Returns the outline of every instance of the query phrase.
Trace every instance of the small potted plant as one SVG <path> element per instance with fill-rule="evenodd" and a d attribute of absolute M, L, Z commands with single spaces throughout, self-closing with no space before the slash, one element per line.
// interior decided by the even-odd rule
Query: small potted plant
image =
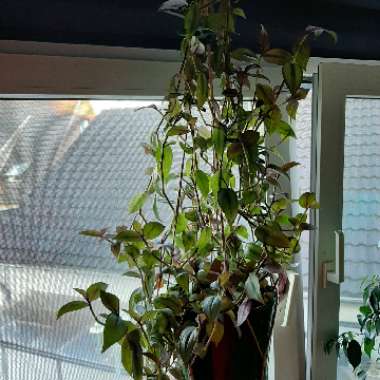
<path fill-rule="evenodd" d="M 357 315 L 358 327 L 358 331 L 347 331 L 328 341 L 325 346 L 326 353 L 330 354 L 335 347 L 338 358 L 342 352 L 352 367 L 355 376 L 359 379 L 366 379 L 368 375 L 374 375 L 373 379 L 378 377 L 380 373 L 380 368 L 378 364 L 380 346 L 377 340 L 380 333 L 380 276 L 375 275 L 370 278 L 365 279 L 362 284 L 362 295 L 363 301 L 360 307 Z M 373 357 L 377 354 L 377 358 Z"/>
<path fill-rule="evenodd" d="M 291 51 L 271 47 L 267 31 L 261 26 L 260 37 L 261 53 L 255 53 L 248 49 L 233 46 L 236 18 L 246 18 L 244 11 L 231 0 L 207 1 L 167 1 L 162 8 L 183 17 L 184 27 L 181 49 L 183 57 L 179 71 L 172 77 L 164 111 L 156 108 L 163 118 L 144 149 L 155 161 L 146 189 L 132 199 L 129 210 L 134 216 L 131 226 L 118 226 L 115 232 L 89 230 L 81 233 L 108 242 L 114 257 L 130 267 L 126 274 L 139 280 L 141 285 L 133 292 L 127 307 L 121 311 L 118 297 L 108 292 L 104 283 L 93 284 L 87 290 L 77 289 L 84 301 L 74 301 L 60 308 L 58 317 L 72 311 L 87 308 L 104 328 L 103 351 L 115 344 L 120 344 L 122 364 L 134 379 L 171 379 L 260 380 L 265 378 L 269 344 L 279 300 L 286 287 L 286 268 L 300 248 L 299 242 L 302 231 L 313 228 L 307 223 L 308 210 L 319 207 L 313 193 L 304 193 L 298 201 L 305 212 L 292 216 L 288 213 L 292 199 L 281 188 L 295 162 L 278 162 L 278 145 L 268 143 L 270 136 L 277 135 L 281 143 L 296 136 L 288 120 L 295 117 L 299 101 L 306 97 L 308 91 L 301 87 L 310 52 L 308 42 L 325 31 L 335 37 L 334 33 L 310 26 Z M 281 83 L 272 84 L 263 69 L 263 61 L 280 66 L 283 76 Z M 97 316 L 92 305 L 99 298 L 108 312 Z M 173 155 L 180 155 L 179 169 L 173 170 Z"/>

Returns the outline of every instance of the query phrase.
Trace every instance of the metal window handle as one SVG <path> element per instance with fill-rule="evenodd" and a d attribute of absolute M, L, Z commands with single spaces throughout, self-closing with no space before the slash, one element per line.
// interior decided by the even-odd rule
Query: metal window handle
<path fill-rule="evenodd" d="M 343 231 L 334 231 L 335 235 L 335 263 L 330 261 L 323 263 L 322 267 L 323 277 L 323 288 L 327 288 L 327 281 L 336 284 L 340 284 L 344 282 L 344 235 Z"/>

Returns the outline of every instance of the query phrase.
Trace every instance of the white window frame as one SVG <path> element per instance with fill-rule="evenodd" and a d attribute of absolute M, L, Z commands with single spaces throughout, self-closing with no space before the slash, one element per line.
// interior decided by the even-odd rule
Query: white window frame
<path fill-rule="evenodd" d="M 85 45 L 70 45 L 30 43 L 25 42 L 1 41 L 0 46 L 0 91 L 1 97 L 19 98 L 38 97 L 58 97 L 105 99 L 128 99 L 142 97 L 162 97 L 166 94 L 168 81 L 179 68 L 179 55 L 172 51 L 164 52 L 153 50 L 104 47 L 93 47 Z"/>

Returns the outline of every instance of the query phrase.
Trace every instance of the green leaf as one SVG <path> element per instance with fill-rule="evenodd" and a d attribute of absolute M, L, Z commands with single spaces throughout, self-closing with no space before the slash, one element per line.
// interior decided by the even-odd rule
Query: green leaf
<path fill-rule="evenodd" d="M 231 53 L 231 57 L 239 61 L 252 61 L 253 58 L 254 60 L 255 55 L 256 54 L 249 49 L 243 48 L 239 48 L 234 50 Z"/>
<path fill-rule="evenodd" d="M 282 167 L 281 165 L 281 171 L 286 172 L 287 172 L 291 169 L 295 167 L 300 165 L 300 163 L 293 161 L 285 163 Z"/>
<path fill-rule="evenodd" d="M 87 294 L 86 290 L 78 288 L 74 288 L 74 290 L 78 293 L 84 298 L 87 300 Z"/>
<path fill-rule="evenodd" d="M 172 149 L 170 145 L 166 145 L 164 149 L 164 152 L 162 162 L 162 171 L 163 177 L 165 182 L 167 182 L 169 176 L 173 161 L 173 154 Z"/>
<path fill-rule="evenodd" d="M 301 66 L 295 63 L 288 62 L 283 66 L 282 71 L 284 79 L 285 82 L 289 90 L 292 94 L 295 94 L 296 92 L 300 87 L 302 83 L 303 77 L 303 71 Z"/>
<path fill-rule="evenodd" d="M 258 144 L 260 138 L 260 134 L 256 131 L 249 130 L 242 133 L 241 138 L 241 140 L 246 148 L 256 148 Z"/>
<path fill-rule="evenodd" d="M 202 73 L 198 73 L 196 81 L 197 82 L 196 91 L 196 98 L 198 107 L 202 108 L 206 101 L 208 97 L 208 83 L 207 78 L 205 74 L 201 72 Z"/>
<path fill-rule="evenodd" d="M 176 280 L 178 284 L 187 294 L 189 290 L 189 277 L 188 273 L 184 272 L 182 272 L 176 276 Z"/>
<path fill-rule="evenodd" d="M 210 244 L 212 235 L 212 232 L 210 227 L 206 227 L 202 229 L 200 235 L 198 242 L 198 249 L 202 251 L 203 250 Z"/>
<path fill-rule="evenodd" d="M 366 356 L 371 357 L 371 355 L 375 345 L 375 339 L 371 339 L 366 337 L 364 339 L 364 352 L 368 355 Z"/>
<path fill-rule="evenodd" d="M 141 279 L 141 277 L 139 273 L 133 270 L 129 270 L 124 273 L 123 272 L 123 276 L 127 276 L 128 277 Z"/>
<path fill-rule="evenodd" d="M 359 310 L 361 314 L 365 315 L 363 316 L 365 317 L 369 316 L 372 312 L 371 308 L 367 305 L 362 305 L 364 306 L 360 306 Z"/>
<path fill-rule="evenodd" d="M 296 137 L 295 133 L 291 126 L 286 122 L 282 120 L 278 122 L 277 126 L 277 130 L 283 139 L 285 139 L 289 137 Z"/>
<path fill-rule="evenodd" d="M 107 309 L 114 313 L 118 315 L 119 313 L 119 307 L 120 309 L 119 301 L 118 297 L 111 293 L 106 292 L 104 291 L 100 291 L 100 297 L 103 304 Z"/>
<path fill-rule="evenodd" d="M 261 23 L 260 27 L 259 42 L 260 50 L 262 53 L 269 50 L 270 48 L 270 42 L 268 33 L 263 25 Z"/>
<path fill-rule="evenodd" d="M 202 305 L 202 309 L 211 321 L 215 320 L 217 317 L 222 308 L 222 304 L 220 296 L 209 296 L 203 300 Z"/>
<path fill-rule="evenodd" d="M 158 313 L 156 310 L 151 310 L 144 313 L 141 318 L 141 322 L 151 321 L 155 319 Z"/>
<path fill-rule="evenodd" d="M 194 33 L 197 28 L 200 15 L 199 12 L 199 8 L 198 4 L 194 3 L 192 3 L 189 7 L 185 15 L 184 24 L 184 26 L 186 34 L 191 35 Z"/>
<path fill-rule="evenodd" d="M 380 319 L 377 319 L 375 324 L 377 336 L 378 335 L 380 334 Z"/>
<path fill-rule="evenodd" d="M 80 310 L 89 306 L 87 302 L 83 301 L 73 301 L 66 304 L 60 308 L 57 314 L 57 319 L 61 318 L 64 314 Z"/>
<path fill-rule="evenodd" d="M 346 351 L 347 358 L 350 363 L 353 367 L 354 369 L 361 364 L 362 354 L 361 347 L 359 343 L 355 340 L 352 340 L 348 343 Z"/>
<path fill-rule="evenodd" d="M 377 285 L 370 293 L 369 300 L 370 305 L 372 309 L 375 313 L 379 314 L 379 309 L 380 293 L 380 289 Z"/>
<path fill-rule="evenodd" d="M 125 242 L 136 242 L 141 241 L 141 237 L 136 231 L 130 230 L 124 229 L 126 230 L 122 230 L 116 234 L 115 239 L 115 240 Z"/>
<path fill-rule="evenodd" d="M 157 202 L 157 198 L 155 195 L 152 207 L 154 215 L 156 219 L 161 220 L 159 213 Z"/>
<path fill-rule="evenodd" d="M 173 380 L 189 380 L 188 372 L 186 370 L 183 366 L 181 367 L 177 364 L 176 364 L 170 368 L 169 371 L 173 378 Z"/>
<path fill-rule="evenodd" d="M 304 192 L 299 199 L 299 205 L 303 208 L 308 209 L 306 208 L 316 209 L 320 207 L 319 204 L 316 200 L 315 194 L 310 192 Z"/>
<path fill-rule="evenodd" d="M 278 212 L 287 209 L 290 203 L 290 200 L 286 198 L 282 198 L 276 201 L 272 204 L 271 208 L 274 212 Z"/>
<path fill-rule="evenodd" d="M 209 192 L 209 178 L 207 174 L 201 170 L 197 170 L 195 173 L 195 181 L 197 186 L 201 192 L 202 196 L 206 198 Z"/>
<path fill-rule="evenodd" d="M 144 300 L 145 294 L 143 289 L 141 288 L 137 288 L 133 290 L 129 299 L 129 307 L 130 311 L 133 311 L 138 304 L 143 300 Z"/>
<path fill-rule="evenodd" d="M 128 333 L 122 344 L 121 360 L 123 365 L 126 370 L 130 373 L 134 380 L 143 380 L 143 353 L 142 348 L 140 342 L 140 332 L 137 328 Z"/>
<path fill-rule="evenodd" d="M 258 196 L 256 191 L 253 190 L 243 191 L 243 199 L 244 205 L 250 205 L 256 202 Z"/>
<path fill-rule="evenodd" d="M 129 375 L 133 376 L 133 369 L 132 360 L 133 354 L 131 349 L 128 343 L 127 339 L 124 339 L 122 343 L 121 350 L 121 361 L 123 366 L 128 373 Z"/>
<path fill-rule="evenodd" d="M 195 231 L 188 231 L 190 232 L 184 231 L 182 234 L 182 241 L 186 251 L 190 250 L 195 247 L 194 246 L 196 242 L 196 235 Z"/>
<path fill-rule="evenodd" d="M 168 294 L 164 294 L 155 298 L 153 303 L 156 309 L 163 309 L 167 308 L 173 310 L 174 314 L 179 315 L 183 310 L 182 305 L 179 299 L 172 295 Z"/>
<path fill-rule="evenodd" d="M 177 216 L 176 221 L 176 233 L 181 233 L 185 231 L 187 227 L 187 220 L 185 214 L 181 213 L 180 212 Z"/>
<path fill-rule="evenodd" d="M 288 237 L 281 231 L 272 228 L 268 226 L 261 226 L 256 229 L 255 234 L 258 239 L 259 240 L 265 244 L 275 247 L 280 248 L 289 248 L 290 246 L 290 241 Z"/>
<path fill-rule="evenodd" d="M 186 134 L 190 131 L 189 130 L 187 126 L 183 126 L 177 125 L 179 126 L 174 126 L 168 130 L 167 135 L 170 136 L 181 135 Z"/>
<path fill-rule="evenodd" d="M 245 283 L 245 289 L 247 293 L 248 298 L 252 300 L 255 300 L 261 303 L 264 303 L 261 293 L 259 280 L 257 276 L 254 272 L 251 272 L 248 277 Z"/>
<path fill-rule="evenodd" d="M 261 260 L 263 248 L 257 244 L 251 243 L 249 244 L 248 244 L 246 256 L 247 260 L 251 262 L 257 262 Z"/>
<path fill-rule="evenodd" d="M 231 189 L 220 189 L 218 193 L 218 202 L 221 208 L 230 224 L 232 224 L 234 221 L 238 213 L 238 210 L 239 206 L 237 197 L 235 192 Z"/>
<path fill-rule="evenodd" d="M 290 118 L 294 120 L 296 118 L 299 105 L 299 104 L 298 100 L 293 99 L 289 99 L 286 106 L 286 110 Z"/>
<path fill-rule="evenodd" d="M 150 222 L 146 224 L 145 224 L 143 228 L 143 231 L 144 237 L 150 240 L 154 239 L 161 235 L 165 228 L 165 226 L 160 223 L 156 222 Z"/>
<path fill-rule="evenodd" d="M 294 57 L 295 62 L 299 64 L 301 66 L 304 71 L 306 71 L 310 56 L 310 48 L 308 44 L 304 42 L 300 45 L 297 45 Z"/>
<path fill-rule="evenodd" d="M 104 352 L 110 347 L 119 341 L 124 337 L 128 330 L 130 322 L 123 321 L 118 315 L 112 313 L 107 318 L 103 332 L 103 343 L 102 352 Z"/>
<path fill-rule="evenodd" d="M 223 156 L 225 145 L 225 132 L 223 127 L 221 126 L 215 126 L 212 130 L 212 140 L 215 151 L 218 156 L 221 157 Z"/>
<path fill-rule="evenodd" d="M 337 34 L 334 31 L 322 28 L 322 27 L 315 26 L 309 25 L 311 26 L 306 27 L 306 32 L 311 33 L 315 35 L 315 37 L 319 37 L 324 33 L 328 34 L 333 40 L 336 44 L 338 40 Z"/>
<path fill-rule="evenodd" d="M 216 320 L 213 325 L 213 329 L 212 327 L 210 338 L 213 343 L 217 346 L 222 341 L 224 334 L 224 324 L 217 320 Z"/>
<path fill-rule="evenodd" d="M 244 226 L 238 226 L 235 231 L 236 234 L 244 239 L 248 239 L 249 236 L 247 228 Z"/>
<path fill-rule="evenodd" d="M 123 253 L 118 256 L 118 263 L 127 262 L 131 268 L 135 266 L 135 262 L 140 252 L 138 248 L 133 245 L 125 245 L 125 249 L 124 253 Z"/>
<path fill-rule="evenodd" d="M 375 322 L 371 319 L 368 319 L 365 323 L 363 331 L 365 336 L 370 339 L 374 339 L 376 336 L 376 326 Z"/>
<path fill-rule="evenodd" d="M 221 12 L 217 12 L 219 13 L 212 13 L 207 16 L 207 23 L 209 28 L 216 32 L 217 31 L 218 31 L 222 28 L 224 28 L 226 23 L 225 14 Z"/>
<path fill-rule="evenodd" d="M 172 97 L 169 99 L 169 103 L 168 112 L 170 115 L 170 116 L 174 117 L 178 116 L 181 112 L 181 109 L 182 105 L 176 97 Z"/>
<path fill-rule="evenodd" d="M 87 296 L 87 298 L 90 302 L 94 301 L 100 297 L 100 293 L 101 291 L 105 291 L 107 289 L 108 285 L 102 282 L 97 282 L 99 283 L 95 283 L 89 286 L 86 292 Z"/>
<path fill-rule="evenodd" d="M 210 181 L 210 187 L 212 192 L 215 197 L 216 198 L 219 191 L 219 183 L 220 171 L 218 170 L 211 176 Z"/>
<path fill-rule="evenodd" d="M 192 222 L 194 222 L 194 223 L 199 221 L 199 217 L 196 210 L 193 210 L 185 212 L 185 215 L 186 219 Z"/>
<path fill-rule="evenodd" d="M 100 229 L 102 230 L 85 230 L 80 232 L 80 235 L 91 237 L 97 237 L 102 238 L 106 232 L 108 230 L 104 229 Z"/>
<path fill-rule="evenodd" d="M 283 65 L 292 60 L 292 55 L 287 51 L 283 49 L 274 48 L 266 51 L 263 56 L 265 60 L 269 63 L 280 65 Z"/>
<path fill-rule="evenodd" d="M 260 100 L 265 104 L 267 105 L 271 105 L 274 103 L 275 99 L 274 93 L 272 87 L 264 84 L 258 83 L 256 86 L 256 97 Z"/>
<path fill-rule="evenodd" d="M 194 326 L 189 326 L 184 328 L 181 333 L 179 339 L 179 351 L 182 358 L 186 365 L 191 359 L 193 354 L 193 350 L 196 343 L 197 343 L 198 333 L 198 329 Z"/>
<path fill-rule="evenodd" d="M 241 163 L 244 151 L 243 146 L 240 142 L 238 143 L 233 143 L 228 146 L 227 153 L 228 158 L 235 163 Z"/>
<path fill-rule="evenodd" d="M 246 15 L 243 9 L 238 7 L 233 9 L 233 14 L 236 16 L 243 17 L 241 18 L 247 19 Z"/>
<path fill-rule="evenodd" d="M 117 243 L 112 243 L 111 246 L 111 251 L 114 256 L 118 259 L 119 259 L 120 255 L 121 246 L 121 242 L 115 242 Z"/>
<path fill-rule="evenodd" d="M 145 192 L 138 194 L 133 197 L 130 202 L 128 208 L 129 213 L 134 213 L 140 210 L 143 206 L 147 199 L 147 193 Z"/>

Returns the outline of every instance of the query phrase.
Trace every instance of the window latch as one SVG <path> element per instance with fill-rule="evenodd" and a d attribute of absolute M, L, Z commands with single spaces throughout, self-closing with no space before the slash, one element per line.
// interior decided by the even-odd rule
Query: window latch
<path fill-rule="evenodd" d="M 322 265 L 322 272 L 323 280 L 322 282 L 323 288 L 327 288 L 328 282 L 335 284 L 340 284 L 344 282 L 344 235 L 343 231 L 339 230 L 340 231 L 334 231 L 335 237 L 335 262 L 331 261 L 325 262 Z"/>

